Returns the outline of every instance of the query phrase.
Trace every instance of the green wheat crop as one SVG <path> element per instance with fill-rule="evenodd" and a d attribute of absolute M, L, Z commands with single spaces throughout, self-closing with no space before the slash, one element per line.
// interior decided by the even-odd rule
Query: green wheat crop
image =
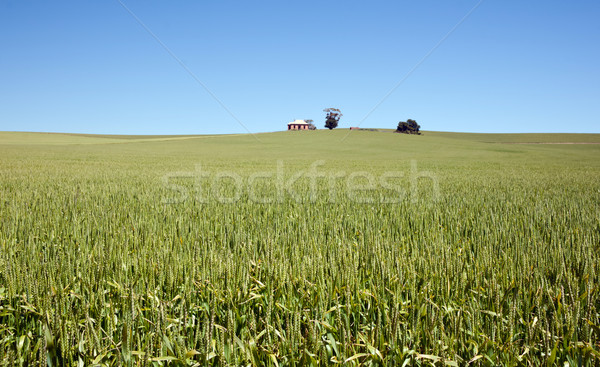
<path fill-rule="evenodd" d="M 353 132 L 343 141 L 346 131 L 309 131 L 237 136 L 192 137 L 122 137 L 49 134 L 0 133 L 0 366 L 214 366 L 433 365 L 600 365 L 600 144 L 510 144 L 514 142 L 599 142 L 598 136 L 545 135 L 521 137 L 439 133 L 410 136 L 381 132 Z M 313 164 L 319 173 L 314 179 L 307 176 Z"/>

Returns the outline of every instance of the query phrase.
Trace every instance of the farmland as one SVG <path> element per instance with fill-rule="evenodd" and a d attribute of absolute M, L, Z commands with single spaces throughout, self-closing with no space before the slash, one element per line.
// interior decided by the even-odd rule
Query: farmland
<path fill-rule="evenodd" d="M 427 132 L 421 137 L 380 132 L 335 130 L 218 136 L 120 136 L 0 132 L 0 365 L 148 365 L 193 366 L 262 365 L 285 366 L 345 364 L 350 365 L 565 365 L 598 365 L 600 361 L 600 135 L 588 134 L 462 134 Z"/>

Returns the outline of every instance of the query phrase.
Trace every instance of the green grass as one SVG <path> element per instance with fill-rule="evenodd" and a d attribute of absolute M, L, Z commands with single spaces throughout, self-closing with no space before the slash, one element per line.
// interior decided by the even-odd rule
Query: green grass
<path fill-rule="evenodd" d="M 209 135 L 115 135 L 103 135 L 81 134 L 51 133 L 6 132 L 0 132 L 0 144 L 5 145 L 80 145 L 118 143 L 164 141 L 192 139 L 211 137 Z"/>
<path fill-rule="evenodd" d="M 62 134 L 0 133 L 0 365 L 219 365 L 401 365 L 555 365 L 600 364 L 600 144 L 512 144 L 539 142 L 600 142 L 598 134 L 461 134 L 429 132 L 419 136 L 363 131 L 334 130 L 221 136 L 103 136 Z M 311 196 L 310 166 L 318 162 L 316 188 Z M 349 191 L 347 184 L 366 185 L 373 178 L 373 189 Z M 287 182 L 282 189 L 276 179 L 281 176 Z M 252 197 L 273 199 L 263 204 Z M 240 197 L 233 203 L 224 202 L 235 195 Z"/>
<path fill-rule="evenodd" d="M 563 133 L 559 134 L 545 133 L 533 133 L 511 134 L 494 134 L 472 133 L 433 132 L 424 132 L 428 135 L 466 140 L 493 143 L 517 143 L 521 144 L 532 143 L 536 143 L 540 144 L 547 143 L 553 144 L 560 143 L 577 143 L 600 144 L 600 134 L 583 134 Z"/>

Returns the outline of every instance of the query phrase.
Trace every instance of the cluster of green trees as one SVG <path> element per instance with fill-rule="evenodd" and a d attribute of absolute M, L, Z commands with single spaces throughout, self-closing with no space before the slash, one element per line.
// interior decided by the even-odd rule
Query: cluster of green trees
<path fill-rule="evenodd" d="M 409 119 L 406 122 L 402 121 L 399 122 L 396 131 L 397 133 L 414 134 L 420 135 L 420 126 L 415 120 Z"/>

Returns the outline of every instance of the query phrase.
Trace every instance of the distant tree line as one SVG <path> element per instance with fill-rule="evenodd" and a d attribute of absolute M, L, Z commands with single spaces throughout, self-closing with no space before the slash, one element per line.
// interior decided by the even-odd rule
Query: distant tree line
<path fill-rule="evenodd" d="M 420 129 L 420 125 L 416 121 L 412 119 L 408 119 L 405 121 L 400 121 L 397 126 L 395 132 L 398 133 L 421 135 Z M 331 130 L 338 127 L 338 123 L 343 115 L 339 109 L 335 108 L 327 108 L 322 111 L 326 112 L 325 123 L 325 128 Z M 308 130 L 316 130 L 316 126 L 312 123 L 315 122 L 311 119 L 307 119 L 303 120 L 308 124 Z"/>

